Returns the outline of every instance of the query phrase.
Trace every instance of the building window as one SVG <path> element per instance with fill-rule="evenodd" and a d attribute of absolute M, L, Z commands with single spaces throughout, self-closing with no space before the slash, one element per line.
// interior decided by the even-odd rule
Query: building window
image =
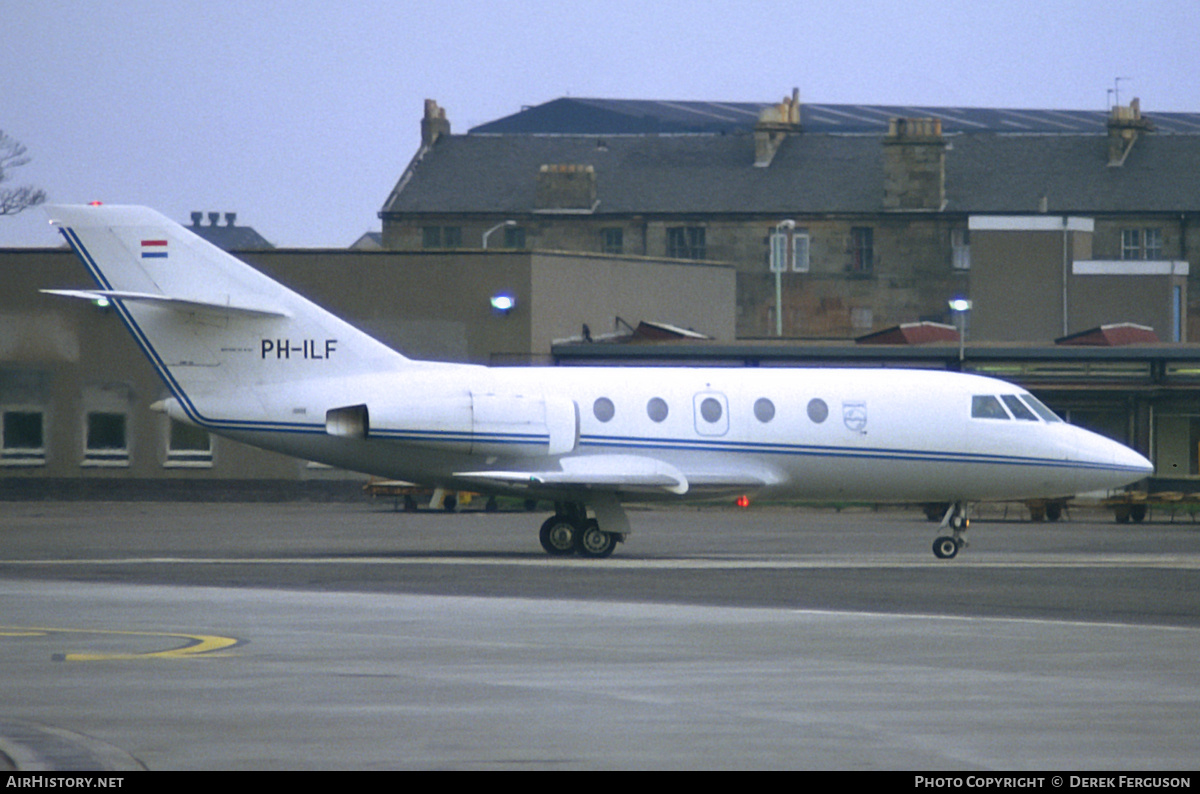
<path fill-rule="evenodd" d="M 1143 248 L 1144 258 L 1148 260 L 1161 260 L 1163 247 L 1162 240 L 1162 230 L 1158 228 L 1146 228 L 1143 233 Z"/>
<path fill-rule="evenodd" d="M 850 310 L 850 320 L 851 326 L 854 331 L 867 331 L 872 329 L 874 324 L 873 309 L 868 307 L 852 307 Z"/>
<path fill-rule="evenodd" d="M 504 248 L 526 249 L 526 231 L 524 227 L 518 226 L 509 226 L 504 229 Z"/>
<path fill-rule="evenodd" d="M 601 230 L 601 253 L 618 255 L 623 254 L 623 228 L 606 228 Z"/>
<path fill-rule="evenodd" d="M 1121 259 L 1126 260 L 1161 260 L 1163 255 L 1162 228 L 1147 228 L 1141 229 L 1135 228 L 1121 230 Z"/>
<path fill-rule="evenodd" d="M 797 230 L 793 237 L 792 266 L 793 272 L 808 273 L 810 268 L 810 237 L 808 233 Z"/>
<path fill-rule="evenodd" d="M 167 440 L 167 454 L 166 467 L 212 467 L 212 454 L 211 437 L 204 428 L 171 420 Z"/>
<path fill-rule="evenodd" d="M 706 246 L 705 227 L 671 227 L 667 229 L 667 254 L 668 258 L 699 260 L 706 259 Z"/>
<path fill-rule="evenodd" d="M 873 271 L 874 256 L 873 243 L 873 229 L 869 227 L 854 227 L 851 229 L 850 250 L 851 259 L 848 268 L 848 272 L 868 274 Z"/>
<path fill-rule="evenodd" d="M 444 248 L 462 248 L 462 228 L 458 226 L 427 226 L 422 228 L 422 246 L 429 249 Z"/>
<path fill-rule="evenodd" d="M 0 464 L 8 466 L 37 466 L 45 464 L 44 425 L 44 414 L 38 410 L 5 410 L 0 425 Z"/>
<path fill-rule="evenodd" d="M 1137 229 L 1125 229 L 1121 231 L 1122 245 L 1121 259 L 1125 260 L 1130 260 L 1141 259 L 1141 230 Z"/>
<path fill-rule="evenodd" d="M 98 412 L 89 412 L 86 417 L 85 437 L 86 441 L 84 461 L 84 465 L 99 466 L 127 466 L 129 462 L 129 454 L 127 438 L 127 416 L 122 413 Z"/>
<path fill-rule="evenodd" d="M 970 241 L 968 229 L 953 229 L 951 234 L 952 266 L 954 270 L 970 270 Z"/>
<path fill-rule="evenodd" d="M 771 272 L 788 272 L 809 273 L 810 252 L 810 237 L 807 231 L 802 229 L 796 229 L 789 232 L 780 230 L 776 230 L 771 233 L 768 239 L 770 247 L 769 256 L 769 264 Z M 789 236 L 792 244 L 789 249 Z"/>

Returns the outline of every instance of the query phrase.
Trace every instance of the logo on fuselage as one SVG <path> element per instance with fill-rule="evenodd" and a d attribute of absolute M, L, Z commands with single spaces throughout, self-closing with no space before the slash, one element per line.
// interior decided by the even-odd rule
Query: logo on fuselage
<path fill-rule="evenodd" d="M 855 432 L 864 433 L 868 419 L 866 402 L 842 402 L 844 424 L 847 428 Z"/>

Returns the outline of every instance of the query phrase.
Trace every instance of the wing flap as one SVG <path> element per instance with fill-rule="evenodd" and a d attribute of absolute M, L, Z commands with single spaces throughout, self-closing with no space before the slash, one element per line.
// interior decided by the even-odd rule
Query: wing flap
<path fill-rule="evenodd" d="M 654 458 L 630 455 L 597 455 L 566 458 L 559 461 L 560 470 L 526 471 L 480 471 L 455 473 L 455 477 L 481 482 L 509 486 L 521 484 L 623 490 L 664 491 L 680 495 L 687 493 L 689 486 L 688 478 L 676 467 Z"/>

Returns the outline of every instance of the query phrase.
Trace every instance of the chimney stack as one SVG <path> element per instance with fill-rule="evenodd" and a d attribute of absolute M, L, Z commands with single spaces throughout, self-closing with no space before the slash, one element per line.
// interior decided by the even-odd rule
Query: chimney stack
<path fill-rule="evenodd" d="M 426 99 L 424 105 L 424 116 L 421 123 L 422 147 L 432 146 L 440 136 L 450 134 L 450 124 L 446 117 L 445 109 L 440 107 L 434 99 Z"/>
<path fill-rule="evenodd" d="M 192 211 L 190 215 L 193 227 L 197 227 L 201 226 L 203 216 L 203 212 L 197 211 Z"/>
<path fill-rule="evenodd" d="M 535 190 L 535 205 L 536 209 L 587 211 L 594 210 L 597 200 L 596 174 L 593 165 L 577 164 L 543 164 L 536 175 Z"/>
<path fill-rule="evenodd" d="M 220 214 L 219 212 L 208 212 L 207 214 L 210 226 L 215 227 L 218 225 Z"/>
<path fill-rule="evenodd" d="M 801 129 L 800 114 L 799 89 L 794 87 L 791 99 L 785 97 L 779 104 L 765 108 L 761 113 L 754 127 L 755 149 L 755 167 L 769 167 L 783 140 L 790 134 L 798 133 Z"/>
<path fill-rule="evenodd" d="M 237 214 L 236 212 L 225 212 L 224 214 L 226 222 L 226 227 L 234 227 L 236 222 Z"/>
<path fill-rule="evenodd" d="M 941 120 L 931 118 L 891 118 L 884 142 L 884 187 L 883 206 L 885 210 L 943 210 L 945 202 L 945 161 L 946 143 L 943 137 Z"/>
<path fill-rule="evenodd" d="M 1149 119 L 1144 118 L 1140 111 L 1140 101 L 1135 97 L 1128 106 L 1113 106 L 1108 123 L 1108 166 L 1113 167 L 1121 167 L 1141 133 L 1151 131 L 1153 126 Z"/>

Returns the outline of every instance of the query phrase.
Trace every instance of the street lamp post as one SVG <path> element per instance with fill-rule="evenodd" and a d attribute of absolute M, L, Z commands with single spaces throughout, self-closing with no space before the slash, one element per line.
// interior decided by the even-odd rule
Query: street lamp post
<path fill-rule="evenodd" d="M 790 219 L 779 222 L 775 227 L 775 236 L 781 235 L 788 231 L 782 248 L 778 247 L 773 240 L 771 248 L 770 265 L 771 269 L 774 273 L 775 289 L 775 332 L 777 337 L 782 337 L 782 313 L 781 274 L 786 269 L 791 258 L 792 244 L 792 236 L 795 226 L 795 221 Z"/>
<path fill-rule="evenodd" d="M 972 302 L 966 298 L 958 297 L 949 301 L 949 308 L 954 313 L 955 319 L 955 324 L 958 329 L 959 335 L 959 356 L 960 370 L 964 361 L 965 353 L 966 318 L 972 307 Z"/>
<path fill-rule="evenodd" d="M 501 228 L 517 226 L 516 221 L 512 220 L 506 220 L 501 223 L 495 225 L 484 232 L 482 236 L 482 248 L 487 249 L 488 245 L 488 239 L 491 234 Z"/>

